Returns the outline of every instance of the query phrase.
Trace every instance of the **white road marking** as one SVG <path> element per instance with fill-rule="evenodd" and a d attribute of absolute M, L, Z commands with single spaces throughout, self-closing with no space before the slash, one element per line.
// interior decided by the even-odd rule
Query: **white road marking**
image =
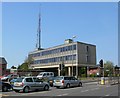
<path fill-rule="evenodd" d="M 35 92 L 22 94 L 20 95 L 26 95 L 37 94 L 50 92 L 51 91 L 45 91 L 41 92 Z"/>
<path fill-rule="evenodd" d="M 61 95 L 56 95 L 59 96 L 63 96 Z"/>
<path fill-rule="evenodd" d="M 66 94 L 62 94 L 63 96 L 68 95 L 67 92 Z"/>
<path fill-rule="evenodd" d="M 69 94 L 66 93 L 64 94 L 56 95 L 59 96 L 64 96 Z"/>
<path fill-rule="evenodd" d="M 61 90 L 68 90 L 79 89 L 79 87 L 74 88 L 64 89 Z"/>
<path fill-rule="evenodd" d="M 105 87 L 111 87 L 109 85 Z"/>
<path fill-rule="evenodd" d="M 95 84 L 99 82 L 87 82 L 89 83 L 84 83 L 87 84 Z"/>
<path fill-rule="evenodd" d="M 90 90 L 96 90 L 100 88 L 94 88 Z"/>
<path fill-rule="evenodd" d="M 83 90 L 85 91 L 80 91 L 82 92 L 86 92 L 90 90 Z"/>
<path fill-rule="evenodd" d="M 104 96 L 111 96 L 108 94 L 106 95 Z"/>

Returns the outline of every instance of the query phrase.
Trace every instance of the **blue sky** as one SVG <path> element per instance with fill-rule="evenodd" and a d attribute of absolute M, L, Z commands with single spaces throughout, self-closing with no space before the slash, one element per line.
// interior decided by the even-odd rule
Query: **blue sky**
<path fill-rule="evenodd" d="M 66 2 L 68 3 L 63 3 L 45 2 L 47 3 L 34 2 L 30 3 L 30 2 L 25 3 L 25 2 L 8 3 L 6 2 L 7 3 L 2 3 L 2 54 L 0 54 L 0 55 L 5 57 L 8 63 L 8 67 L 9 69 L 12 65 L 16 66 L 23 63 L 29 52 L 35 50 L 37 34 L 38 22 L 39 8 L 41 5 L 41 45 L 43 48 L 47 48 L 58 45 L 63 44 L 65 39 L 73 38 L 71 37 L 74 35 L 78 36 L 73 40 L 92 44 L 96 45 L 97 53 L 97 64 L 102 57 L 105 61 L 112 61 L 115 65 L 118 64 L 118 6 L 117 2 L 113 2 L 109 3 L 105 2 L 102 3 L 98 2 L 84 2 L 74 3 Z"/>

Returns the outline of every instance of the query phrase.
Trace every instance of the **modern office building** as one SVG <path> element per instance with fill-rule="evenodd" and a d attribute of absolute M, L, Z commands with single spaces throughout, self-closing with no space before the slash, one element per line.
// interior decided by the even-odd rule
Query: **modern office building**
<path fill-rule="evenodd" d="M 94 45 L 81 42 L 73 42 L 73 40 L 71 39 L 67 39 L 64 44 L 60 45 L 45 49 L 37 50 L 33 51 L 29 53 L 29 57 L 32 57 L 33 60 L 29 67 L 30 68 L 34 69 L 38 69 L 46 71 L 50 71 L 55 72 L 56 75 L 60 75 L 60 70 L 59 66 L 60 64 L 64 64 L 65 66 L 65 75 L 69 75 L 69 76 L 73 75 L 76 76 L 80 76 L 80 69 L 83 67 L 87 68 L 86 69 L 91 66 L 95 66 L 96 64 L 96 46 Z M 87 73 L 87 70 L 86 71 Z"/>

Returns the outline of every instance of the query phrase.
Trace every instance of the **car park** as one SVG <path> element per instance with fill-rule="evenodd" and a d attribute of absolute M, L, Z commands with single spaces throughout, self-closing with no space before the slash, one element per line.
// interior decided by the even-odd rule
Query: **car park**
<path fill-rule="evenodd" d="M 46 82 L 44 82 L 40 79 L 36 77 L 24 77 L 22 78 L 21 76 L 20 78 L 16 78 L 18 79 L 14 82 L 13 90 L 16 92 L 22 91 L 26 93 L 30 92 L 28 91 L 39 90 L 47 90 L 45 91 L 49 90 L 49 84 Z"/>
<path fill-rule="evenodd" d="M 76 86 L 82 86 L 82 82 L 78 79 L 73 76 L 59 76 L 55 78 L 54 83 L 53 82 L 54 87 L 59 88 L 68 88 Z"/>
<path fill-rule="evenodd" d="M 11 89 L 12 89 L 12 86 L 8 83 L 7 83 L 0 81 L 0 90 L 2 90 L 2 92 L 6 92 Z"/>

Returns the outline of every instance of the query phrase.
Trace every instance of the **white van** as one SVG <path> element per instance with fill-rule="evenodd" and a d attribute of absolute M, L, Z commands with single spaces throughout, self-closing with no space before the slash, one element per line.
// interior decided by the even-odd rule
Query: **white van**
<path fill-rule="evenodd" d="M 50 77 L 54 77 L 54 73 L 52 72 L 42 72 L 38 74 L 37 77 L 40 78 L 45 78 Z"/>

